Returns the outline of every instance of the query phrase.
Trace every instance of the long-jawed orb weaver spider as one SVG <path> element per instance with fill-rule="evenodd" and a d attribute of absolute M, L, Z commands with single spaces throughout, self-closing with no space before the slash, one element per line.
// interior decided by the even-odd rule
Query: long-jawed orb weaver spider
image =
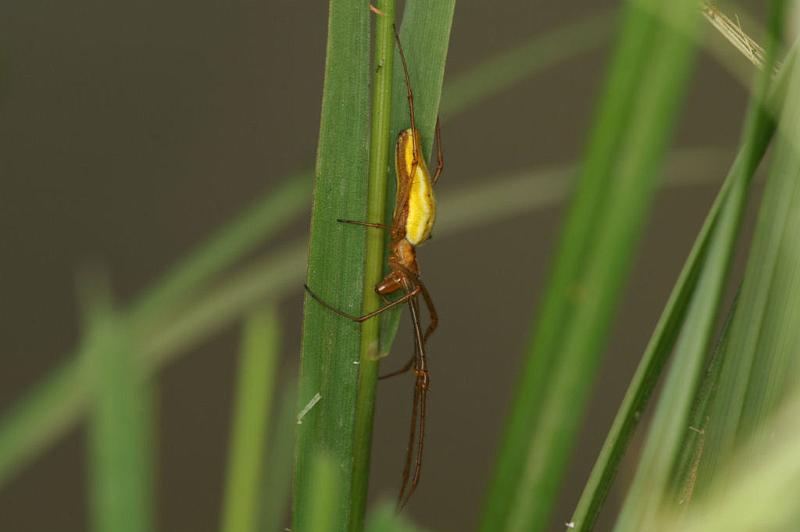
<path fill-rule="evenodd" d="M 391 238 L 388 259 L 389 273 L 374 288 L 387 301 L 382 307 L 361 316 L 354 316 L 333 307 L 316 295 L 309 287 L 305 287 L 310 296 L 323 306 L 348 319 L 361 323 L 406 302 L 410 312 L 414 334 L 414 353 L 407 363 L 398 370 L 381 376 L 382 379 L 401 374 L 413 369 L 416 379 L 413 398 L 411 421 L 406 457 L 397 507 L 402 508 L 409 500 L 420 480 L 424 443 L 427 397 L 430 382 L 426 351 L 427 340 L 438 326 L 438 315 L 429 292 L 421 279 L 416 257 L 416 247 L 430 238 L 436 215 L 436 205 L 433 189 L 444 167 L 439 120 L 436 124 L 437 167 L 431 177 L 421 151 L 421 138 L 415 122 L 413 95 L 407 62 L 396 28 L 393 28 L 402 64 L 407 93 L 411 127 L 398 134 L 396 149 L 397 194 L 391 227 L 378 223 L 338 219 L 339 222 L 375 228 L 389 229 Z M 421 332 L 419 294 L 424 299 L 431 321 L 424 334 Z M 403 290 L 404 296 L 389 302 L 386 297 Z"/>

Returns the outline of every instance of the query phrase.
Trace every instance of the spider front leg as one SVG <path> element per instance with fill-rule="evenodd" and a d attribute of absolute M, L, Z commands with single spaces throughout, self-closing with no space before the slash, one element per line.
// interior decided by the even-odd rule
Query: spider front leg
<path fill-rule="evenodd" d="M 396 300 L 392 301 L 373 311 L 361 316 L 356 316 L 337 309 L 325 301 L 311 290 L 308 286 L 304 284 L 304 288 L 312 298 L 324 307 L 341 316 L 356 322 L 361 323 L 367 320 L 401 304 L 412 298 L 422 290 L 418 285 L 415 289 Z"/>

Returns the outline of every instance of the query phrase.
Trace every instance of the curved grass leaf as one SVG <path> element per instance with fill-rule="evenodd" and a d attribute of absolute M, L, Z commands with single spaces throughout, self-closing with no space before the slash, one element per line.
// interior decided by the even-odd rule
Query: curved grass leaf
<path fill-rule="evenodd" d="M 746 203 L 747 185 L 753 171 L 736 176 L 725 196 L 716 221 L 712 218 L 711 231 L 695 287 L 685 310 L 685 321 L 677 338 L 674 361 L 670 369 L 635 477 L 616 528 L 620 532 L 652 529 L 663 506 L 668 500 L 672 469 L 682 449 L 683 437 L 687 429 L 693 395 L 701 374 L 731 262 L 735 242 Z"/>
<path fill-rule="evenodd" d="M 482 518 L 481 530 L 545 530 L 583 411 L 606 336 L 637 238 L 644 221 L 673 118 L 682 97 L 691 63 L 693 30 L 697 15 L 694 1 L 671 2 L 668 9 L 657 2 L 634 2 L 627 5 L 620 38 L 566 224 L 521 377 L 516 392 Z M 664 24 L 663 16 L 676 26 Z"/>
<path fill-rule="evenodd" d="M 784 65 L 790 67 L 787 97 L 781 117 L 775 155 L 763 199 L 741 291 L 740 302 L 733 320 L 717 386 L 712 396 L 705 433 L 704 452 L 698 468 L 698 492 L 702 493 L 709 482 L 716 478 L 718 466 L 731 454 L 737 444 L 748 439 L 750 435 L 773 410 L 777 400 L 784 392 L 795 366 L 794 358 L 800 341 L 795 335 L 796 329 L 790 321 L 797 311 L 798 295 L 795 291 L 798 275 L 796 245 L 790 233 L 797 224 L 798 200 L 797 177 L 800 172 L 800 160 L 796 141 L 800 119 L 797 92 L 800 88 L 795 51 Z"/>
<path fill-rule="evenodd" d="M 743 147 L 711 208 L 628 389 L 571 520 L 577 530 L 591 530 L 599 512 L 619 463 L 668 357 L 680 332 L 686 339 L 691 332 L 681 330 L 687 320 L 686 327 L 695 329 L 697 335 L 694 356 L 702 360 L 703 345 L 708 342 L 722 284 L 710 288 L 706 285 L 707 295 L 695 289 L 702 270 L 706 272 L 712 258 L 707 252 L 711 241 L 721 242 L 722 237 L 729 239 L 728 243 L 722 242 L 717 259 L 725 264 L 717 264 L 717 274 L 726 271 L 730 255 L 725 249 L 735 236 L 745 199 L 744 194 L 774 132 L 771 114 L 763 104 L 766 84 L 762 82 L 751 109 Z M 708 296 L 706 314 L 687 319 L 691 301 Z M 718 220 L 725 211 L 734 217 L 728 227 L 719 227 Z M 664 477 L 657 483 L 652 477 L 647 481 L 648 493 L 651 486 L 660 485 L 664 489 Z M 658 436 L 658 457 L 668 456 Z M 687 426 L 701 427 L 705 423 L 695 418 L 695 423 Z M 686 461 L 694 461 L 693 453 L 685 452 Z M 686 462 L 683 467 L 687 474 L 693 465 Z M 693 379 L 697 375 L 683 375 L 683 379 Z M 698 438 L 694 432 L 688 432 L 688 438 Z M 685 390 L 691 390 L 685 380 L 683 384 Z M 771 69 L 765 69 L 768 77 Z"/>

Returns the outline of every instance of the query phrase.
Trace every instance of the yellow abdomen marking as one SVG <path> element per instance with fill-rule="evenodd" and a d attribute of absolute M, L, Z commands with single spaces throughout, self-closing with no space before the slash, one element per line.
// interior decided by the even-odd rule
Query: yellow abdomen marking
<path fill-rule="evenodd" d="M 411 129 L 407 129 L 400 134 L 397 147 L 398 153 L 398 164 L 402 159 L 403 167 L 397 167 L 398 185 L 398 191 L 400 187 L 400 179 L 407 179 L 409 188 L 408 211 L 406 223 L 406 239 L 415 246 L 420 244 L 429 238 L 435 221 L 436 205 L 428 169 L 423 157 L 419 133 L 416 133 L 417 159 L 414 163 L 414 144 Z"/>

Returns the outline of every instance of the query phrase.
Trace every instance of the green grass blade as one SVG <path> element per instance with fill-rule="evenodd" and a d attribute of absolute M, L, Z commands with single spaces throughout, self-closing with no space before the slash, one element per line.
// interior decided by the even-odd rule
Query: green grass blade
<path fill-rule="evenodd" d="M 746 189 L 774 133 L 774 126 L 769 113 L 760 102 L 765 101 L 766 85 L 763 81 L 752 106 L 744 144 L 726 180 L 709 212 L 654 332 L 625 396 L 571 520 L 577 530 L 591 530 L 616 470 L 667 359 L 681 330 L 692 298 L 701 297 L 694 291 L 701 269 L 706 267 L 706 251 L 712 238 L 719 240 L 725 228 L 716 228 L 721 212 L 733 210 L 735 227 L 728 227 L 728 237 L 732 239 L 735 235 Z M 696 317 L 689 321 L 692 327 L 700 327 L 699 318 L 706 320 L 697 337 L 701 345 L 709 339 L 701 336 L 710 334 L 708 319 L 716 312 L 716 302 L 705 309 L 713 314 Z M 710 296 L 716 298 L 721 285 L 712 290 Z M 722 258 L 726 265 L 729 258 L 723 249 Z M 690 455 L 685 455 L 687 460 L 694 460 Z M 734 189 L 733 198 L 728 194 Z M 692 468 L 688 463 L 683 467 Z M 702 355 L 695 351 L 694 356 Z M 693 432 L 688 437 L 695 437 Z"/>
<path fill-rule="evenodd" d="M 265 473 L 262 477 L 262 486 L 261 491 L 262 509 L 259 530 L 266 532 L 281 530 L 288 512 L 288 507 L 294 448 L 293 436 L 296 428 L 296 404 L 294 383 L 280 394 L 279 408 L 274 430 L 272 430 L 265 462 Z"/>
<path fill-rule="evenodd" d="M 730 328 L 738 303 L 739 293 L 738 290 L 724 323 L 718 340 L 711 353 L 693 403 L 688 425 L 689 429 L 684 436 L 684 443 L 680 451 L 673 469 L 672 490 L 676 497 L 679 505 L 687 506 L 692 501 L 696 483 L 699 464 L 705 450 L 705 436 L 711 402 L 711 397 L 716 388 L 724 353 L 727 348 L 730 337 Z"/>
<path fill-rule="evenodd" d="M 688 306 L 693 295 L 710 237 L 731 184 L 744 177 L 745 169 L 744 164 L 735 164 L 713 204 L 682 270 L 634 375 L 595 464 L 570 522 L 580 531 L 592 530 L 618 466 L 625 452 L 643 411 L 657 382 L 659 376 L 671 352 L 685 319 Z M 761 153 L 765 152 L 767 142 L 762 142 Z"/>
<path fill-rule="evenodd" d="M 694 392 L 700 377 L 730 265 L 734 246 L 746 202 L 748 175 L 742 174 L 738 180 L 732 182 L 712 231 L 706 254 L 694 292 L 686 310 L 686 318 L 677 340 L 674 361 L 668 375 L 633 483 L 630 489 L 616 531 L 632 531 L 652 529 L 663 504 L 667 502 L 673 467 L 682 449 L 683 437 L 687 429 Z"/>
<path fill-rule="evenodd" d="M 794 291 L 796 259 L 795 245 L 790 235 L 798 207 L 796 183 L 799 166 L 796 141 L 799 105 L 797 96 L 800 85 L 798 80 L 796 53 L 792 53 L 784 67 L 790 67 L 788 95 L 780 121 L 779 135 L 769 179 L 763 198 L 736 314 L 731 325 L 730 341 L 725 352 L 718 384 L 711 400 L 708 425 L 705 431 L 704 453 L 698 469 L 698 493 L 716 476 L 718 467 L 730 454 L 738 441 L 745 439 L 770 411 L 784 387 L 796 346 L 795 327 L 785 321 L 792 318 L 797 295 Z"/>
<path fill-rule="evenodd" d="M 352 314 L 360 314 L 364 280 L 366 230 L 336 222 L 338 217 L 366 221 L 369 124 L 368 111 L 370 12 L 366 3 L 353 0 L 329 2 L 329 21 L 321 120 L 316 166 L 307 277 L 307 284 L 332 306 Z M 354 415 L 358 376 L 357 359 L 360 347 L 361 326 L 335 314 L 309 298 L 305 300 L 298 402 L 301 409 L 316 397 L 322 398 L 306 414 L 298 427 L 293 491 L 293 528 L 298 531 L 313 530 L 320 502 L 314 499 L 322 495 L 314 487 L 314 471 L 324 453 L 333 478 L 337 479 L 336 491 L 349 495 L 335 499 L 336 507 L 331 511 L 338 521 L 325 524 L 331 530 L 346 531 L 351 515 L 349 494 L 352 488 Z"/>
<path fill-rule="evenodd" d="M 345 493 L 340 488 L 338 473 L 338 468 L 334 460 L 323 451 L 313 457 L 310 473 L 311 477 L 309 488 L 310 494 L 307 519 L 303 520 L 302 527 L 295 526 L 294 530 L 298 532 L 335 532 L 341 529 L 342 518 L 338 514 L 342 511 L 343 506 L 340 501 Z"/>
<path fill-rule="evenodd" d="M 89 480 L 92 529 L 96 531 L 145 532 L 153 529 L 153 473 L 152 410 L 154 406 L 152 391 L 134 357 L 135 344 L 126 323 L 111 308 L 107 292 L 96 285 L 86 301 L 88 334 L 87 338 L 88 346 L 84 362 L 88 377 L 95 385 L 95 399 L 89 422 Z"/>
<path fill-rule="evenodd" d="M 228 468 L 222 515 L 221 531 L 226 532 L 255 532 L 260 518 L 259 508 L 264 504 L 261 491 L 261 474 L 264 468 L 263 459 L 267 440 L 279 346 L 279 326 L 275 308 L 271 306 L 253 313 L 245 322 L 237 379 L 231 439 L 229 446 Z"/>
<path fill-rule="evenodd" d="M 366 527 L 366 532 L 422 532 L 421 529 L 408 522 L 404 516 L 396 512 L 394 505 L 390 504 L 382 504 L 372 511 Z"/>
<path fill-rule="evenodd" d="M 800 426 L 797 422 L 800 412 L 800 399 L 796 387 L 776 414 L 756 432 L 754 441 L 737 452 L 725 465 L 725 479 L 712 482 L 705 497 L 692 506 L 686 514 L 666 515 L 661 519 L 657 530 L 691 532 L 717 531 L 746 532 L 757 530 L 796 530 L 798 526 L 797 490 L 800 485 L 800 453 L 796 452 L 800 444 Z"/>
<path fill-rule="evenodd" d="M 31 391 L 24 396 L 4 414 L 0 428 L 0 485 L 7 483 L 15 474 L 64 435 L 87 413 L 89 404 L 88 391 L 90 386 L 84 371 L 77 359 L 72 359 L 67 363 L 60 364 L 53 370 Z M 87 356 L 87 348 L 85 344 L 79 351 L 80 358 Z"/>
<path fill-rule="evenodd" d="M 692 55 L 692 32 L 696 22 L 696 5 L 689 0 L 670 4 L 668 17 L 681 31 L 671 32 L 650 9 L 663 10 L 657 3 L 631 3 L 626 10 L 622 32 L 580 177 L 521 379 L 518 386 L 483 515 L 481 530 L 539 530 L 545 527 L 582 414 L 585 401 L 635 243 L 647 211 L 672 120 L 683 93 Z"/>

